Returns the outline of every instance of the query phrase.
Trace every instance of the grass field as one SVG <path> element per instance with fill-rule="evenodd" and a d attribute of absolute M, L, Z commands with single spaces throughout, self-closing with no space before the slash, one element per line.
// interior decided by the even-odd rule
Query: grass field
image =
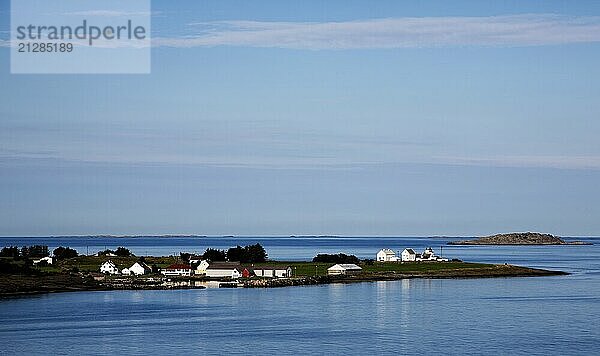
<path fill-rule="evenodd" d="M 459 262 L 412 262 L 408 263 L 388 262 L 375 262 L 371 264 L 360 263 L 364 273 L 383 273 L 387 272 L 404 273 L 419 273 L 436 272 L 448 270 L 489 268 L 493 265 L 486 264 Z M 276 261 L 271 261 L 266 263 L 262 263 L 259 265 L 286 266 L 291 266 L 295 276 L 302 276 L 327 275 L 327 268 L 331 267 L 333 263 L 296 262 Z"/>

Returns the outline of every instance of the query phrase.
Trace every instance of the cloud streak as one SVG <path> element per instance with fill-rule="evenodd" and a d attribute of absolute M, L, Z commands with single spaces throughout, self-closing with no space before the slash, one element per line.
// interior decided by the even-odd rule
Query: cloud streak
<path fill-rule="evenodd" d="M 481 17 L 435 17 L 374 19 L 342 22 L 280 22 L 234 21 L 193 23 L 189 25 L 195 32 L 172 38 L 156 38 L 152 41 L 155 46 L 178 47 L 199 47 L 232 46 L 318 50 L 378 49 L 467 46 L 533 46 L 596 42 L 600 41 L 600 16 L 572 16 L 545 14 L 530 14 Z"/>

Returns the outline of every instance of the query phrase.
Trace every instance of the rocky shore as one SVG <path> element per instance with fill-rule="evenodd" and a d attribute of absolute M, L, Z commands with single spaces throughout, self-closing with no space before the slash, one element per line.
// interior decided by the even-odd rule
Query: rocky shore
<path fill-rule="evenodd" d="M 503 264 L 501 265 L 491 265 L 485 268 L 464 269 L 450 270 L 441 270 L 429 272 L 409 273 L 397 273 L 389 272 L 362 274 L 350 276 L 317 276 L 283 279 L 252 279 L 241 282 L 241 286 L 245 288 L 269 288 L 321 284 L 371 282 L 421 278 L 438 279 L 482 278 L 532 277 L 541 276 L 547 276 L 568 275 L 568 273 L 560 271 L 553 271 L 508 265 Z"/>
<path fill-rule="evenodd" d="M 453 241 L 448 243 L 450 245 L 587 245 L 591 243 L 579 241 L 567 242 L 559 237 L 549 234 L 527 232 L 525 233 L 514 233 L 500 234 L 484 237 L 482 237 L 472 240 Z"/>

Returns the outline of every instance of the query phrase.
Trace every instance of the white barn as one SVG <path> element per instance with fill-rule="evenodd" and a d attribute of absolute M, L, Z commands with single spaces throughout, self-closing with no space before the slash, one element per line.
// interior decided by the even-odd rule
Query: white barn
<path fill-rule="evenodd" d="M 233 262 L 213 262 L 206 268 L 205 273 L 206 277 L 213 278 L 229 278 L 236 279 L 242 276 L 242 269 L 239 263 Z"/>
<path fill-rule="evenodd" d="M 337 264 L 327 269 L 328 276 L 329 275 L 343 275 L 356 274 L 361 272 L 362 268 L 355 264 Z"/>
<path fill-rule="evenodd" d="M 100 272 L 106 274 L 110 274 L 115 275 L 120 273 L 120 272 L 117 266 L 110 260 L 109 260 L 105 262 L 100 266 Z"/>

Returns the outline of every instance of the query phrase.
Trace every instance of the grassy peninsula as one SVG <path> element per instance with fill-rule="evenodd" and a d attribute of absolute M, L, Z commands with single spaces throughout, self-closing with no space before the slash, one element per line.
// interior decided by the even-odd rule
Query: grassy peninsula
<path fill-rule="evenodd" d="M 262 287 L 282 287 L 286 286 L 395 280 L 410 278 L 485 278 L 563 275 L 567 273 L 500 264 L 485 264 L 454 261 L 444 262 L 408 262 L 410 263 L 361 261 L 358 265 L 363 269 L 360 274 L 332 276 L 327 275 L 327 269 L 332 263 L 296 261 L 268 261 L 260 265 L 291 267 L 294 275 L 290 278 L 241 278 L 236 281 L 228 281 L 230 286 L 251 288 Z M 0 273 L 0 296 L 11 296 L 53 292 L 132 289 L 154 289 L 199 288 L 206 279 L 200 276 L 168 278 L 158 273 L 141 276 L 112 276 L 98 274 L 99 266 L 108 259 L 104 256 L 80 256 L 59 261 L 55 265 L 25 268 L 21 271 L 13 270 L 8 273 Z M 176 257 L 144 257 L 146 263 L 164 267 L 175 261 Z M 110 257 L 119 267 L 133 264 L 140 258 L 133 257 Z M 23 264 L 19 261 L 9 261 L 5 257 L 3 263 Z"/>

